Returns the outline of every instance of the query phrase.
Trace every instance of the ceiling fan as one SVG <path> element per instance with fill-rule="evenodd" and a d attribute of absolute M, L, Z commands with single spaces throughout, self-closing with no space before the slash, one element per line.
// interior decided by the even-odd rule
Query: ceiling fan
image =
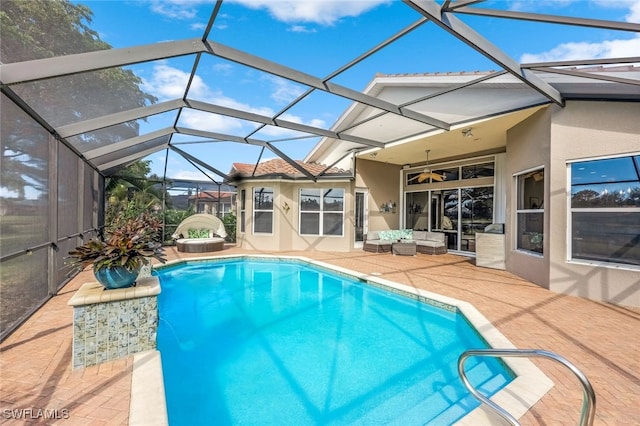
<path fill-rule="evenodd" d="M 426 150 L 427 159 L 424 171 L 416 176 L 412 177 L 408 182 L 413 182 L 411 181 L 417 180 L 419 184 L 429 180 L 434 181 L 442 182 L 442 181 L 446 180 L 446 176 L 444 173 L 440 174 L 434 172 L 429 169 L 429 154 L 430 150 Z"/>

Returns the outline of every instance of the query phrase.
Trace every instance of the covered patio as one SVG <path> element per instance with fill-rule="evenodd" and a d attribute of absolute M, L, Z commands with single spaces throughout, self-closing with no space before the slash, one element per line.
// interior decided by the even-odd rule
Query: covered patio
<path fill-rule="evenodd" d="M 636 397 L 640 392 L 640 361 L 637 356 L 637 349 L 640 345 L 640 310 L 620 307 L 550 292 L 507 272 L 476 267 L 469 258 L 452 254 L 437 256 L 393 256 L 388 253 L 375 254 L 363 252 L 337 253 L 304 251 L 277 254 L 307 257 L 360 272 L 377 273 L 390 280 L 470 302 L 510 340 L 519 348 L 545 349 L 559 353 L 578 365 L 590 379 L 597 395 L 596 425 L 634 424 L 640 415 Z M 0 345 L 1 397 L 5 424 L 22 424 L 26 422 L 11 417 L 10 410 L 33 409 L 34 416 L 38 408 L 57 409 L 60 419 L 51 424 L 80 425 L 113 425 L 128 424 L 133 356 L 85 369 L 71 370 L 72 312 L 67 302 L 81 284 L 94 279 L 89 271 L 84 271 L 70 282 Z M 572 425 L 578 423 L 582 394 L 578 381 L 566 369 L 550 361 L 532 359 L 556 385 L 520 420 L 523 425 Z M 168 249 L 168 259 L 184 259 L 199 256 Z M 229 246 L 221 254 L 257 254 Z"/>

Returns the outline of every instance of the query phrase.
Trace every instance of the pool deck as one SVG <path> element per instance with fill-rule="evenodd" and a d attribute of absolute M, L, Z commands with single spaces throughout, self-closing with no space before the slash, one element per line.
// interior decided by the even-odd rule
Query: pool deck
<path fill-rule="evenodd" d="M 470 302 L 518 348 L 550 350 L 564 356 L 584 372 L 593 385 L 597 399 L 595 425 L 640 425 L 640 309 L 622 307 L 553 293 L 504 271 L 475 267 L 473 259 L 451 254 L 440 255 L 394 256 L 388 253 L 371 253 L 356 251 L 347 253 L 313 252 L 260 253 L 231 247 L 219 252 L 203 255 L 270 254 L 305 257 L 364 273 L 379 273 L 382 278 Z M 83 283 L 94 280 L 91 271 L 84 271 L 70 282 L 0 345 L 0 424 L 128 425 L 133 356 L 85 369 L 71 370 L 73 309 L 66 303 Z M 576 378 L 566 369 L 552 361 L 533 359 L 534 363 L 555 383 L 554 388 L 546 395 L 520 420 L 523 425 L 578 425 L 583 392 Z M 186 254 L 167 249 L 168 259 L 195 258 L 204 254 Z M 44 420 L 40 409 L 57 416 L 58 420 Z M 26 415 L 28 420 L 12 418 L 19 414 Z"/>

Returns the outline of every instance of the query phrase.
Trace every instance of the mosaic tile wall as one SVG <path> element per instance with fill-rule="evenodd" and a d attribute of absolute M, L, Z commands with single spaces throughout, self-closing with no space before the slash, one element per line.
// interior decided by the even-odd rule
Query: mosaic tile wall
<path fill-rule="evenodd" d="M 156 338 L 158 321 L 157 296 L 139 298 L 80 306 L 74 306 L 73 369 L 99 364 L 139 352 L 156 348 Z"/>

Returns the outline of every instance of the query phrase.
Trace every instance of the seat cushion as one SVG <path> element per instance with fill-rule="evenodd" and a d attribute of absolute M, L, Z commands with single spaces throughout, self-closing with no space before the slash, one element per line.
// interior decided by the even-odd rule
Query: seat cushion
<path fill-rule="evenodd" d="M 379 234 L 377 231 L 371 231 L 367 233 L 367 239 L 366 237 L 367 242 L 373 241 L 374 240 L 378 240 L 380 239 Z"/>
<path fill-rule="evenodd" d="M 205 244 L 215 242 L 224 242 L 224 239 L 220 237 L 214 237 L 210 238 L 182 238 L 177 240 L 176 242 L 182 244 Z"/>
<path fill-rule="evenodd" d="M 431 241 L 442 242 L 443 244 L 445 239 L 445 235 L 444 233 L 436 232 L 427 232 L 426 239 L 426 240 Z"/>
<path fill-rule="evenodd" d="M 369 241 L 367 238 L 367 245 L 376 245 L 378 246 L 391 245 L 391 241 L 383 240 L 377 240 Z"/>
<path fill-rule="evenodd" d="M 421 240 L 417 240 L 416 243 L 417 245 L 431 247 L 444 247 L 445 243 L 441 241 Z"/>
<path fill-rule="evenodd" d="M 427 232 L 425 231 L 414 231 L 413 234 L 413 239 L 416 240 L 426 240 L 427 238 Z"/>

